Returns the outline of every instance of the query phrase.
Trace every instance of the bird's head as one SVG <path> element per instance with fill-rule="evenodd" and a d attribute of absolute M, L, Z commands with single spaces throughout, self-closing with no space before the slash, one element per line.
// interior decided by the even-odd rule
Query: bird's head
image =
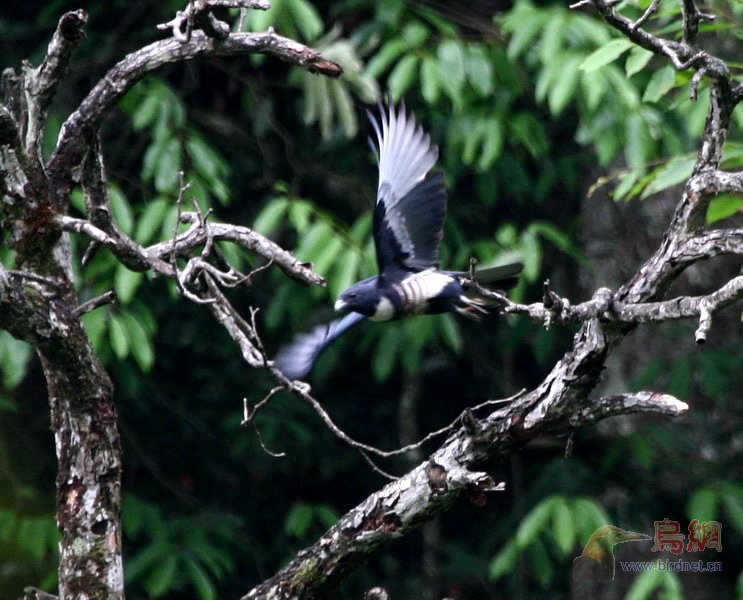
<path fill-rule="evenodd" d="M 377 284 L 376 286 L 377 276 L 357 283 L 343 292 L 336 302 L 334 307 L 337 312 L 356 312 L 368 317 L 372 316 L 375 312 L 379 301 L 380 294 Z"/>

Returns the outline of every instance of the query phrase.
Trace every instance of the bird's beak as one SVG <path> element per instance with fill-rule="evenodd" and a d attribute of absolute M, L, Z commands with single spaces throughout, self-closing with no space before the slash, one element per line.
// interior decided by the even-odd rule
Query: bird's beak
<path fill-rule="evenodd" d="M 345 301 L 339 298 L 336 302 L 334 306 L 335 311 L 337 312 L 341 312 L 347 310 L 347 306 Z"/>

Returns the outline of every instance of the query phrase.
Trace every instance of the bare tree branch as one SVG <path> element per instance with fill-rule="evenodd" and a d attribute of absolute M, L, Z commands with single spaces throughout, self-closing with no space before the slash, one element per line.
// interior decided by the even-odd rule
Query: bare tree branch
<path fill-rule="evenodd" d="M 607 417 L 635 412 L 651 412 L 667 415 L 681 415 L 688 409 L 687 405 L 671 396 L 649 392 L 639 392 L 602 398 L 582 406 L 573 414 L 556 416 L 556 422 L 537 421 L 532 428 L 527 428 L 520 410 L 528 400 L 514 402 L 508 407 L 495 412 L 482 421 L 472 420 L 467 430 L 460 428 L 428 459 L 411 471 L 370 496 L 347 513 L 312 546 L 301 551 L 295 559 L 275 576 L 259 585 L 243 596 L 243 600 L 266 598 L 321 598 L 359 563 L 420 524 L 447 510 L 462 493 L 482 493 L 506 489 L 486 473 L 470 470 L 471 466 L 509 451 L 523 444 L 545 429 L 593 422 Z"/>
<path fill-rule="evenodd" d="M 206 34 L 217 39 L 225 39 L 229 33 L 229 26 L 225 23 L 216 19 L 211 11 L 216 8 L 230 8 L 268 10 L 271 5 L 265 0 L 191 0 L 185 10 L 177 12 L 176 16 L 171 21 L 156 26 L 160 30 L 171 29 L 175 38 L 182 42 L 189 42 L 194 26 L 203 29 Z"/>
<path fill-rule="evenodd" d="M 65 189 L 69 189 L 73 182 L 70 178 L 74 169 L 82 160 L 104 117 L 112 107 L 144 74 L 170 63 L 181 62 L 204 56 L 233 56 L 254 53 L 265 53 L 313 72 L 336 77 L 342 73 L 341 67 L 325 58 L 317 51 L 277 34 L 271 30 L 263 33 L 234 33 L 219 42 L 200 31 L 194 31 L 187 42 L 174 38 L 153 43 L 128 55 L 109 71 L 91 91 L 78 108 L 63 124 L 58 144 L 47 165 L 49 176 Z"/>
<path fill-rule="evenodd" d="M 494 481 L 487 474 L 470 471 L 473 466 L 504 455 L 533 438 L 538 433 L 562 427 L 576 427 L 618 414 L 647 411 L 672 416 L 683 414 L 689 408 L 684 402 L 664 394 L 649 392 L 622 394 L 593 399 L 589 396 L 599 380 L 608 355 L 638 323 L 679 318 L 699 318 L 697 341 L 706 339 L 712 314 L 742 297 L 740 276 L 709 295 L 661 300 L 671 284 L 689 264 L 723 253 L 741 253 L 741 238 L 739 230 L 705 231 L 704 217 L 710 198 L 720 186 L 739 186 L 738 176 L 718 172 L 733 107 L 742 99 L 741 84 L 732 81 L 726 63 L 691 46 L 700 21 L 708 17 L 698 12 L 691 0 L 683 0 L 684 41 L 666 40 L 648 33 L 640 26 L 651 17 L 652 9 L 634 23 L 616 11 L 614 0 L 582 0 L 573 7 L 594 6 L 604 20 L 638 45 L 670 60 L 677 69 L 692 68 L 710 81 L 710 108 L 693 174 L 685 186 L 672 219 L 658 249 L 626 284 L 615 293 L 600 288 L 591 300 L 574 306 L 546 287 L 544 302 L 526 305 L 513 303 L 501 294 L 481 289 L 474 280 L 471 284 L 478 292 L 495 301 L 502 311 L 523 314 L 543 323 L 583 322 L 570 348 L 538 387 L 480 421 L 463 415 L 461 427 L 423 464 L 371 496 L 347 514 L 314 545 L 300 552 L 295 560 L 270 579 L 257 586 L 243 598 L 320 597 L 360 561 L 386 543 L 449 507 L 454 498 L 467 488 L 493 489 Z"/>
<path fill-rule="evenodd" d="M 98 136 L 99 126 L 110 109 L 143 75 L 163 65 L 205 56 L 234 56 L 261 52 L 317 73 L 338 77 L 342 69 L 314 50 L 272 32 L 230 34 L 228 27 L 211 14 L 211 9 L 232 6 L 265 8 L 265 3 L 233 0 L 193 0 L 187 9 L 193 15 L 184 19 L 204 31 L 190 31 L 185 41 L 176 17 L 172 26 L 177 37 L 156 42 L 125 57 L 106 74 L 65 122 L 51 158 L 44 169 L 40 146 L 50 103 L 65 74 L 73 50 L 81 39 L 87 15 L 82 11 L 67 13 L 60 20 L 42 64 L 36 69 L 25 63 L 21 77 L 11 69 L 3 71 L 0 107 L 0 192 L 2 198 L 4 239 L 15 251 L 19 271 L 9 271 L 0 264 L 0 327 L 36 347 L 46 377 L 58 464 L 57 491 L 57 522 L 61 532 L 59 574 L 60 597 L 124 598 L 121 539 L 121 448 L 111 381 L 97 359 L 79 316 L 112 298 L 106 294 L 81 305 L 76 295 L 69 246 L 69 232 L 83 233 L 93 240 L 85 256 L 89 259 L 99 246 L 109 248 L 124 266 L 138 271 L 149 270 L 178 280 L 176 260 L 188 254 L 185 292 L 193 299 L 204 299 L 240 345 L 247 363 L 265 368 L 268 364 L 253 323 L 241 318 L 215 284 L 229 286 L 247 283 L 250 278 L 230 269 L 224 270 L 215 242 L 222 238 L 242 244 L 280 266 L 287 274 L 304 283 L 325 284 L 323 279 L 273 243 L 246 228 L 219 227 L 215 233 L 204 217 L 197 220 L 186 237 L 176 239 L 176 251 L 162 246 L 153 251 L 137 244 L 121 231 L 113 219 Z M 88 219 L 73 219 L 67 214 L 71 189 L 78 181 L 83 187 Z M 198 257 L 189 256 L 204 244 Z"/>
<path fill-rule="evenodd" d="M 704 343 L 710 325 L 712 315 L 743 298 L 743 276 L 733 279 L 716 291 L 704 296 L 681 296 L 661 302 L 621 303 L 607 287 L 597 290 L 592 300 L 572 306 L 567 299 L 559 297 L 545 284 L 552 300 L 548 303 L 519 304 L 512 301 L 500 292 L 484 289 L 475 281 L 467 284 L 476 289 L 481 296 L 496 301 L 498 309 L 504 314 L 519 314 L 524 315 L 541 324 L 547 329 L 554 323 L 563 324 L 599 319 L 605 322 L 611 322 L 633 325 L 644 323 L 658 323 L 689 318 L 699 318 L 700 326 L 696 334 L 696 343 Z M 725 239 L 725 231 L 721 230 L 719 236 L 714 236 L 717 249 L 721 241 Z M 743 253 L 743 246 L 736 246 L 738 252 Z M 700 252 L 697 255 L 697 260 L 706 255 Z"/>
<path fill-rule="evenodd" d="M 24 89 L 28 118 L 26 125 L 25 146 L 26 153 L 38 160 L 42 159 L 39 153 L 41 139 L 49 106 L 59 84 L 65 75 L 72 53 L 84 36 L 83 29 L 88 17 L 86 11 L 78 10 L 63 15 L 60 19 L 56 30 L 48 47 L 46 55 L 41 65 L 35 69 L 28 63 L 23 64 Z"/>

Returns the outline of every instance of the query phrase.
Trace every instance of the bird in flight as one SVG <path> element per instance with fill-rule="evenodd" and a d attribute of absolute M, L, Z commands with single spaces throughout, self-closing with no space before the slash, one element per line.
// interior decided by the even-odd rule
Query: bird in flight
<path fill-rule="evenodd" d="M 438 148 L 402 104 L 398 109 L 391 105 L 387 110 L 381 107 L 379 122 L 371 113 L 367 113 L 375 131 L 377 145 L 369 140 L 377 158 L 379 167 L 378 189 L 373 219 L 373 232 L 379 275 L 360 281 L 342 293 L 335 304 L 335 310 L 345 316 L 299 336 L 288 346 L 281 349 L 275 360 L 275 366 L 289 379 L 301 379 L 308 374 L 320 353 L 342 334 L 365 319 L 380 322 L 400 319 L 416 315 L 455 312 L 476 319 L 488 309 L 484 301 L 466 296 L 461 282 L 466 272 L 439 270 L 439 248 L 442 237 L 447 203 L 443 174 L 439 171 L 431 172 L 438 158 Z M 509 287 L 523 268 L 521 262 L 477 271 L 477 280 L 484 284 L 500 283 L 502 287 Z"/>

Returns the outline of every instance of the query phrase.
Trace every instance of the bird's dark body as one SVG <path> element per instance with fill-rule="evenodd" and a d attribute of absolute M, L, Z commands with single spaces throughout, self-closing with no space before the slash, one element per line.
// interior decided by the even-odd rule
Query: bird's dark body
<path fill-rule="evenodd" d="M 381 111 L 379 123 L 369 114 L 377 139 L 377 147 L 372 144 L 379 161 L 379 181 L 373 221 L 373 231 L 379 274 L 355 284 L 341 294 L 335 306 L 337 311 L 346 313 L 344 317 L 300 336 L 289 347 L 282 349 L 276 360 L 277 367 L 289 378 L 300 378 L 308 373 L 318 355 L 333 341 L 354 325 L 365 319 L 376 321 L 393 321 L 417 315 L 455 312 L 474 318 L 487 310 L 484 301 L 467 297 L 461 283 L 462 272 L 439 270 L 439 250 L 446 213 L 447 202 L 443 174 L 431 171 L 438 157 L 438 149 L 402 105 L 398 111 L 393 107 Z M 519 262 L 486 270 L 481 281 L 485 283 L 501 282 L 503 286 L 509 286 L 521 270 Z"/>
<path fill-rule="evenodd" d="M 391 283 L 380 282 L 380 296 L 389 303 L 382 301 L 375 314 L 368 318 L 376 321 L 397 320 L 411 316 L 425 314 L 437 314 L 453 311 L 455 303 L 463 296 L 464 290 L 457 279 L 439 271 L 426 270 L 417 272 L 398 273 L 398 277 L 390 277 Z"/>

